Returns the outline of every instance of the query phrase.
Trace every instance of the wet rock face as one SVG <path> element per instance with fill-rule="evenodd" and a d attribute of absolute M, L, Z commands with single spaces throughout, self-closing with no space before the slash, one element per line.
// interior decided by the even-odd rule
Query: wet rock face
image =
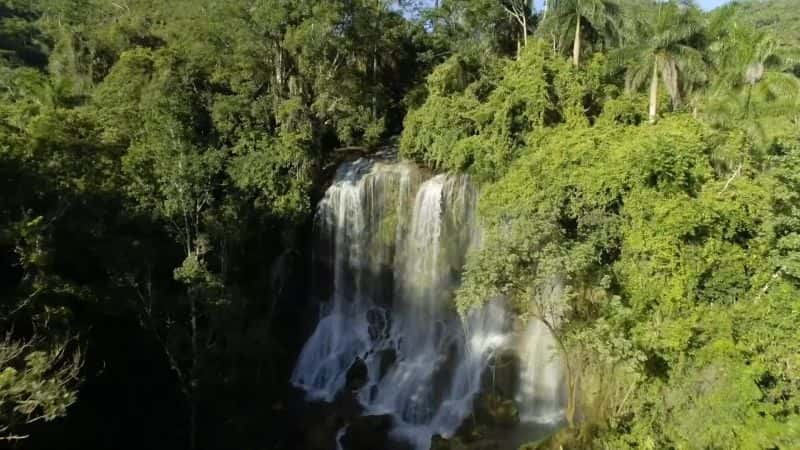
<path fill-rule="evenodd" d="M 432 438 L 430 450 L 508 450 L 511 448 L 503 442 L 492 438 L 483 438 L 479 437 L 474 439 L 465 439 L 458 437 L 449 440 L 437 435 Z"/>
<path fill-rule="evenodd" d="M 486 394 L 481 397 L 477 412 L 479 416 L 484 419 L 489 425 L 493 425 L 505 428 L 512 428 L 518 425 L 520 420 L 518 408 L 514 400 L 504 398 L 494 394 Z"/>
<path fill-rule="evenodd" d="M 503 398 L 512 399 L 518 393 L 520 370 L 520 360 L 515 351 L 509 349 L 499 353 L 491 360 L 483 374 L 483 391 L 493 393 Z"/>
<path fill-rule="evenodd" d="M 451 442 L 441 436 L 437 434 L 432 437 L 431 443 L 430 450 L 451 450 L 452 446 L 451 447 Z"/>
<path fill-rule="evenodd" d="M 306 402 L 302 392 L 296 393 L 297 397 L 292 400 L 289 406 L 291 415 L 294 419 L 289 422 L 287 432 L 289 445 L 281 448 L 288 450 L 336 450 L 336 438 L 338 431 L 356 417 L 363 413 L 363 409 L 351 391 L 344 391 L 331 402 Z"/>
<path fill-rule="evenodd" d="M 372 340 L 375 340 L 387 338 L 391 325 L 391 317 L 386 311 L 379 308 L 374 308 L 367 311 L 368 332 Z M 385 282 L 390 284 L 390 281 Z"/>
<path fill-rule="evenodd" d="M 344 436 L 341 437 L 340 442 L 345 449 L 352 450 L 374 450 L 391 448 L 391 444 L 389 438 L 389 432 L 392 426 L 392 418 L 388 415 L 378 415 L 376 416 L 364 416 L 353 419 L 348 426 Z"/>
<path fill-rule="evenodd" d="M 342 424 L 342 419 L 334 415 L 325 417 L 321 417 L 317 427 L 308 426 L 304 435 L 303 446 L 304 450 L 335 450 L 335 443 L 336 431 Z"/>
<path fill-rule="evenodd" d="M 395 350 L 391 348 L 386 349 L 382 350 L 378 353 L 378 357 L 380 362 L 380 373 L 381 379 L 395 363 L 397 359 L 397 354 Z"/>
<path fill-rule="evenodd" d="M 473 415 L 472 417 L 464 421 L 458 429 L 454 437 L 450 440 L 448 445 L 453 449 L 460 449 L 468 447 L 469 444 L 480 441 L 483 437 L 486 431 L 486 426 L 478 421 L 477 417 Z"/>
<path fill-rule="evenodd" d="M 346 389 L 349 391 L 356 391 L 362 388 L 367 383 L 368 377 L 368 370 L 364 361 L 360 357 L 355 360 L 346 373 Z"/>

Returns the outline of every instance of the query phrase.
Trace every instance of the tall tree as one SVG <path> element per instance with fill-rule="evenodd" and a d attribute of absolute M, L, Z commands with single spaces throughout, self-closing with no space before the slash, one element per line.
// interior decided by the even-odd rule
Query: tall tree
<path fill-rule="evenodd" d="M 737 23 L 736 16 L 722 11 L 718 20 L 713 21 L 708 33 L 713 40 L 708 51 L 714 68 L 715 77 L 712 89 L 712 99 L 732 100 L 739 105 L 740 115 L 747 118 L 751 113 L 754 94 L 759 98 L 767 101 L 774 100 L 779 101 L 796 97 L 800 92 L 800 82 L 795 75 L 791 73 L 785 61 L 793 59 L 781 45 L 779 41 L 767 33 L 750 26 Z M 732 11 L 738 8 L 733 6 L 726 9 Z"/>
<path fill-rule="evenodd" d="M 524 11 L 529 11 L 523 0 L 442 0 L 437 7 L 424 10 L 422 17 L 431 24 L 432 32 L 431 37 L 440 54 L 445 55 L 471 48 L 489 49 L 497 53 L 512 55 L 519 47 L 518 42 L 525 40 L 521 33 Z M 524 17 L 525 27 L 530 27 L 530 17 Z"/>
<path fill-rule="evenodd" d="M 520 28 L 519 34 L 522 42 L 518 41 L 518 48 L 521 46 L 527 46 L 528 40 L 528 34 L 530 29 L 529 20 L 531 13 L 530 2 L 527 0 L 506 0 L 500 3 L 506 12 L 515 22 L 517 22 Z"/>
<path fill-rule="evenodd" d="M 628 63 L 626 85 L 632 89 L 640 89 L 649 79 L 649 116 L 651 123 L 657 120 L 659 87 L 663 84 L 671 99 L 673 106 L 681 104 L 682 94 L 690 88 L 692 82 L 705 77 L 705 64 L 702 53 L 699 49 L 703 20 L 702 13 L 694 3 L 674 0 L 647 8 L 648 16 L 641 36 L 621 51 Z"/>
<path fill-rule="evenodd" d="M 577 67 L 580 62 L 580 57 L 582 50 L 582 43 L 583 37 L 586 32 L 585 28 L 589 27 L 602 38 L 606 40 L 611 40 L 618 34 L 620 9 L 619 0 L 557 0 L 547 7 L 553 10 L 548 19 L 560 35 L 565 36 L 572 35 L 572 62 Z M 570 40 L 563 39 L 563 43 Z"/>

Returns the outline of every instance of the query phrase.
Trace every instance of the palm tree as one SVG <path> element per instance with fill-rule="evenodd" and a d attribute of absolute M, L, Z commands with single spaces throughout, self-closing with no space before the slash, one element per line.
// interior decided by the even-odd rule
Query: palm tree
<path fill-rule="evenodd" d="M 551 0 L 548 4 L 548 14 L 547 19 L 560 34 L 566 36 L 575 32 L 572 41 L 572 63 L 577 67 L 580 61 L 583 26 L 588 25 L 604 38 L 611 39 L 617 35 L 617 21 L 620 11 L 618 0 Z"/>
<path fill-rule="evenodd" d="M 762 147 L 766 146 L 777 136 L 797 129 L 800 119 L 800 80 L 791 71 L 794 62 L 800 59 L 797 51 L 780 45 L 775 38 L 751 26 L 737 23 L 736 7 L 727 7 L 716 12 L 712 17 L 707 34 L 709 42 L 708 55 L 713 67 L 713 81 L 701 106 L 701 112 L 714 126 L 744 131 L 754 143 Z"/>
<path fill-rule="evenodd" d="M 771 36 L 750 26 L 741 26 L 730 20 L 722 31 L 716 34 L 715 39 L 710 48 L 710 55 L 717 75 L 711 92 L 711 100 L 732 100 L 740 105 L 740 116 L 746 118 L 751 114 L 754 97 L 765 102 L 771 102 L 795 98 L 800 94 L 800 80 L 785 69 L 784 60 L 789 59 L 776 40 Z"/>
<path fill-rule="evenodd" d="M 692 1 L 682 1 L 671 0 L 654 6 L 647 10 L 648 20 L 644 22 L 643 34 L 637 39 L 630 40 L 631 44 L 623 50 L 623 56 L 627 62 L 626 84 L 629 89 L 639 89 L 650 79 L 650 93 L 649 116 L 651 122 L 655 122 L 658 114 L 658 91 L 661 84 L 665 86 L 674 107 L 681 103 L 682 94 L 690 90 L 693 82 L 703 81 L 706 77 L 704 56 L 697 48 L 702 27 L 702 13 Z"/>

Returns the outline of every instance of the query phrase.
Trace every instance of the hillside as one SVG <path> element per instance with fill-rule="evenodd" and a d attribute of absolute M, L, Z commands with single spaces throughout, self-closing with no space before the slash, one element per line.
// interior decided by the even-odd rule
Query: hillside
<path fill-rule="evenodd" d="M 800 45 L 800 1 L 796 0 L 750 0 L 741 2 L 741 6 L 739 12 L 740 17 L 747 23 L 751 24 L 760 29 L 765 29 L 769 30 L 781 38 L 782 41 L 793 46 Z"/>

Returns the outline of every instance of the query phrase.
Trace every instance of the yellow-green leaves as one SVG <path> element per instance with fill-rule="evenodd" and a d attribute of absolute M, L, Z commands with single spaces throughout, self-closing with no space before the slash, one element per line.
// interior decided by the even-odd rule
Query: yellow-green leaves
<path fill-rule="evenodd" d="M 798 287 L 795 276 L 800 245 L 796 232 L 798 212 L 796 143 L 774 148 L 775 165 L 768 164 L 741 134 L 716 133 L 690 116 L 671 116 L 654 125 L 622 125 L 639 122 L 622 103 L 611 103 L 614 112 L 590 128 L 559 126 L 529 141 L 503 176 L 483 188 L 479 207 L 486 230 L 483 248 L 470 257 L 456 302 L 465 311 L 496 295 L 508 296 L 522 316 L 541 314 L 536 294 L 556 277 L 564 284 L 559 331 L 568 355 L 577 367 L 592 367 L 581 381 L 582 388 L 605 393 L 605 404 L 627 404 L 607 411 L 594 403 L 599 394 L 588 395 L 580 400 L 597 429 L 594 435 L 573 434 L 579 447 L 621 448 L 632 445 L 648 448 L 759 448 L 792 443 L 797 434 L 792 427 L 800 374 L 794 367 L 798 332 L 788 324 L 797 318 Z M 627 387 L 618 391 L 604 379 L 625 379 L 617 371 L 622 364 L 632 370 Z M 613 342 L 614 353 L 602 353 Z"/>
<path fill-rule="evenodd" d="M 7 336 L 0 340 L 0 412 L 0 442 L 7 438 L 17 436 L 13 427 L 23 423 L 31 423 L 42 420 L 51 421 L 66 414 L 67 410 L 77 399 L 75 388 L 79 381 L 78 374 L 82 365 L 81 354 L 76 352 L 68 353 L 64 347 L 44 348 L 35 341 L 22 342 L 13 340 Z"/>
<path fill-rule="evenodd" d="M 602 56 L 595 57 L 586 68 L 576 69 L 553 52 L 544 41 L 533 40 L 523 50 L 517 60 L 509 61 L 470 55 L 455 55 L 438 67 L 428 79 L 429 98 L 421 107 L 408 113 L 400 143 L 401 151 L 405 156 L 421 161 L 438 169 L 468 170 L 482 180 L 492 180 L 499 177 L 518 154 L 518 149 L 545 134 L 547 128 L 564 123 L 574 127 L 586 127 L 599 110 L 603 97 L 601 81 L 605 63 Z"/>

